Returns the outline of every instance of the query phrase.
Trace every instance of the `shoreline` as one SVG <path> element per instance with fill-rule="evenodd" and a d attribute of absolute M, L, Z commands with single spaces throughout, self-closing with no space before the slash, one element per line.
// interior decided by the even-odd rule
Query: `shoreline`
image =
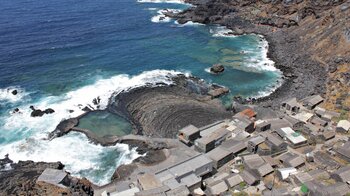
<path fill-rule="evenodd" d="M 326 82 L 322 77 L 326 75 L 326 70 L 318 65 L 318 63 L 307 57 L 303 53 L 298 54 L 297 49 L 300 44 L 296 35 L 289 34 L 285 29 L 276 29 L 276 27 L 267 25 L 257 25 L 250 21 L 244 19 L 239 16 L 233 16 L 234 23 L 229 24 L 225 21 L 222 21 L 225 16 L 215 16 L 222 19 L 222 20 L 216 18 L 215 21 L 210 21 L 210 15 L 206 16 L 211 9 L 220 9 L 218 8 L 209 8 L 201 5 L 205 5 L 205 3 L 197 0 L 186 0 L 186 2 L 196 6 L 195 7 L 191 7 L 178 14 L 169 14 L 180 24 L 191 22 L 200 23 L 206 25 L 210 24 L 215 25 L 219 25 L 231 30 L 233 35 L 254 34 L 263 36 L 268 43 L 269 47 L 267 51 L 267 57 L 276 63 L 274 66 L 282 72 L 282 84 L 267 96 L 257 98 L 253 100 L 239 98 L 240 103 L 249 104 L 257 104 L 264 107 L 271 107 L 276 108 L 280 102 L 291 97 L 301 98 L 315 94 L 325 95 L 325 88 L 322 88 Z M 309 64 L 312 69 L 305 69 L 301 66 L 297 66 L 301 64 Z M 308 87 L 303 83 L 304 79 L 310 79 L 308 82 L 313 84 Z M 314 74 L 319 77 L 307 77 L 309 76 L 313 76 Z M 316 69 L 320 70 L 317 72 L 312 72 L 311 70 L 315 71 Z M 198 11 L 201 15 L 196 14 L 197 9 Z M 297 79 L 300 77 L 303 79 Z"/>
<path fill-rule="evenodd" d="M 171 79 L 174 83 L 170 85 L 143 86 L 130 89 L 121 92 L 117 95 L 112 96 L 110 102 L 105 110 L 111 114 L 120 116 L 130 122 L 133 129 L 129 135 L 148 136 L 155 136 L 161 138 L 175 138 L 174 134 L 179 129 L 187 125 L 189 122 L 194 123 L 198 126 L 204 126 L 206 123 L 219 120 L 224 119 L 230 116 L 231 112 L 226 109 L 217 97 L 224 96 L 228 93 L 228 89 L 222 86 L 207 83 L 203 80 L 196 77 L 179 74 Z M 72 131 L 83 133 L 91 142 L 105 146 L 110 146 L 118 143 L 122 143 L 124 136 L 108 135 L 102 137 L 87 129 L 78 128 L 80 118 L 96 110 L 92 110 L 84 113 L 74 118 L 67 119 L 62 121 L 57 125 L 56 129 L 49 134 L 48 139 L 51 140 L 67 134 Z M 152 113 L 156 110 L 158 114 Z M 167 108 L 173 108 L 169 111 Z M 190 115 L 185 118 L 184 115 Z M 156 102 L 159 104 L 154 104 Z"/>

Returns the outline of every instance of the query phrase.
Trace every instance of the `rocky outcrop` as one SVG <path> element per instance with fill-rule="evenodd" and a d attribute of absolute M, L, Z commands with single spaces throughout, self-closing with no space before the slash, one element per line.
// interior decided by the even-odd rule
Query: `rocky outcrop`
<path fill-rule="evenodd" d="M 18 163 L 14 163 L 7 157 L 4 159 L 0 159 L 0 195 L 74 195 L 93 195 L 93 190 L 91 187 L 91 183 L 85 179 L 81 179 L 75 178 L 69 175 L 68 177 L 71 183 L 67 188 L 61 188 L 48 184 L 40 184 L 36 183 L 36 181 L 43 171 L 47 168 L 51 168 L 61 170 L 65 167 L 61 162 L 47 163 L 43 162 L 23 161 L 19 161 Z M 3 170 L 4 164 L 10 164 L 10 168 Z"/>
<path fill-rule="evenodd" d="M 213 98 L 217 98 L 226 94 L 229 93 L 229 89 L 225 87 L 213 87 L 212 89 L 208 91 L 208 95 L 209 95 Z"/>
<path fill-rule="evenodd" d="M 215 64 L 210 68 L 210 72 L 216 74 L 218 74 L 224 72 L 225 69 L 223 65 L 219 64 Z"/>
<path fill-rule="evenodd" d="M 46 109 L 43 111 L 39 109 L 35 109 L 34 106 L 30 106 L 30 109 L 32 109 L 31 116 L 32 117 L 40 117 L 44 115 L 45 114 L 51 114 L 55 112 L 54 110 L 50 108 Z"/>
<path fill-rule="evenodd" d="M 55 137 L 59 137 L 64 135 L 71 131 L 72 128 L 78 125 L 79 122 L 77 118 L 72 118 L 70 119 L 64 120 L 59 123 L 54 131 L 49 134 L 49 139 L 54 139 Z"/>

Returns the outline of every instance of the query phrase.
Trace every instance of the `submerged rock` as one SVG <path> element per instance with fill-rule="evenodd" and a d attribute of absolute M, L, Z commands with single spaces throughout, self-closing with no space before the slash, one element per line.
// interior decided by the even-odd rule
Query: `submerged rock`
<path fill-rule="evenodd" d="M 215 64 L 210 68 L 210 72 L 217 74 L 222 73 L 225 69 L 223 65 L 219 64 Z"/>

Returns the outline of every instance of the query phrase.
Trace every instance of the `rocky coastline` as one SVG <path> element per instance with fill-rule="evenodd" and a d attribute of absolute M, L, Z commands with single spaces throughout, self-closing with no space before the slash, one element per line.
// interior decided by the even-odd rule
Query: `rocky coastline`
<path fill-rule="evenodd" d="M 186 0 L 186 3 L 196 5 L 180 13 L 167 15 L 174 18 L 181 24 L 191 21 L 199 23 L 220 25 L 225 26 L 233 31 L 229 34 L 256 34 L 263 35 L 267 40 L 269 44 L 268 57 L 275 62 L 275 66 L 283 72 L 284 76 L 284 81 L 283 85 L 270 95 L 256 100 L 259 104 L 266 107 L 275 106 L 287 98 L 294 97 L 300 98 L 315 94 L 321 94 L 326 97 L 326 108 L 340 111 L 345 110 L 348 114 L 349 108 L 348 100 L 346 98 L 347 89 L 347 84 L 343 85 L 339 85 L 335 78 L 346 78 L 349 71 L 349 64 L 348 57 L 350 52 L 349 48 L 350 40 L 348 35 L 349 27 L 346 21 L 349 17 L 349 2 L 343 1 L 315 1 L 309 0 L 287 1 L 273 1 L 269 0 L 259 1 L 246 1 L 236 0 L 232 1 L 218 0 L 210 0 L 206 1 L 194 0 Z M 336 72 L 336 67 L 342 67 L 342 70 L 338 69 L 339 73 L 330 73 L 330 71 Z M 335 89 L 339 87 L 343 88 L 341 92 Z"/>
<path fill-rule="evenodd" d="M 281 102 L 292 97 L 301 98 L 316 94 L 320 94 L 327 98 L 326 107 L 337 110 L 348 111 L 350 106 L 347 105 L 347 96 L 334 97 L 332 93 L 337 86 L 339 78 L 349 78 L 350 76 L 339 72 L 343 69 L 337 69 L 338 65 L 349 65 L 350 59 L 346 56 L 349 52 L 349 47 L 343 52 L 338 52 L 341 56 L 332 55 L 332 46 L 326 49 L 326 44 L 322 45 L 315 44 L 324 41 L 321 37 L 327 35 L 328 31 L 310 37 L 307 33 L 313 33 L 313 23 L 318 24 L 326 21 L 325 25 L 320 25 L 319 29 L 323 30 L 330 25 L 334 27 L 334 32 L 343 33 L 343 28 L 340 27 L 345 21 L 338 21 L 339 17 L 348 14 L 350 9 L 342 10 L 344 1 L 330 1 L 314 5 L 315 1 L 292 1 L 290 5 L 283 1 L 240 1 L 210 0 L 206 1 L 196 0 L 188 0 L 185 2 L 197 5 L 179 13 L 166 13 L 166 15 L 177 19 L 179 23 L 185 23 L 191 21 L 200 23 L 221 25 L 231 29 L 233 34 L 256 34 L 263 35 L 269 44 L 268 57 L 274 61 L 276 67 L 282 71 L 284 81 L 281 87 L 268 96 L 253 101 L 257 106 L 277 108 Z M 120 137 L 115 136 L 99 137 L 91 131 L 77 128 L 81 116 L 63 121 L 49 134 L 48 139 L 53 139 L 64 135 L 72 131 L 84 133 L 92 142 L 106 146 L 122 143 L 128 144 L 130 148 L 137 147 L 137 152 L 145 155 L 135 160 L 132 164 L 119 167 L 111 179 L 115 181 L 122 180 L 138 169 L 136 164 L 151 165 L 164 161 L 167 157 L 166 151 L 176 147 L 171 144 L 171 140 L 153 138 L 175 138 L 178 130 L 190 124 L 200 127 L 232 116 L 233 111 L 224 107 L 217 98 L 228 91 L 220 86 L 207 84 L 201 79 L 180 75 L 173 78 L 174 84 L 170 85 L 145 86 L 122 92 L 111 98 L 107 110 L 130 121 L 134 128 L 133 134 Z M 47 189 L 36 188 L 35 180 L 46 167 L 61 169 L 65 167 L 60 163 L 47 163 L 21 162 L 14 164 L 8 159 L 3 159 L 1 163 L 10 164 L 13 169 L 5 172 L 0 172 L 1 178 L 7 179 L 0 184 L 6 194 L 20 193 L 28 191 L 33 194 L 48 194 Z M 78 180 L 77 186 L 72 187 L 72 192 L 79 192 L 84 195 L 91 195 L 91 184 L 83 180 Z M 234 100 L 245 104 L 253 102 L 239 98 Z M 336 10 L 333 14 L 333 19 L 326 20 L 332 10 Z M 323 56 L 319 56 L 319 50 L 328 51 Z M 4 187 L 8 183 L 13 183 L 14 187 Z M 30 181 L 29 185 L 23 186 L 21 183 Z M 330 42 L 338 43 L 342 38 Z M 345 80 L 345 87 L 350 81 Z M 280 17 L 275 17 L 277 12 Z M 337 77 L 335 82 L 332 77 Z M 9 178 L 5 176 L 16 176 Z"/>
<path fill-rule="evenodd" d="M 159 84 L 155 85 L 148 85 L 124 91 L 114 97 L 112 96 L 109 104 L 106 110 L 109 112 L 127 119 L 131 123 L 133 127 L 132 135 L 162 138 L 175 138 L 177 130 L 191 123 L 197 126 L 203 126 L 229 117 L 232 113 L 231 108 L 225 108 L 222 104 L 218 97 L 222 96 L 228 93 L 228 89 L 224 87 L 214 84 L 208 84 L 202 79 L 190 76 L 190 77 L 181 74 L 174 77 L 172 85 Z M 51 140 L 64 135 L 72 131 L 83 133 L 89 138 L 91 142 L 105 146 L 115 145 L 117 143 L 127 143 L 125 136 L 119 136 L 111 135 L 100 137 L 91 131 L 77 127 L 79 123 L 79 119 L 83 117 L 90 112 L 95 111 L 86 111 L 85 113 L 77 117 L 61 121 L 57 126 L 55 130 L 48 135 L 48 139 Z"/>
<path fill-rule="evenodd" d="M 59 162 L 54 162 L 50 163 L 29 161 L 19 161 L 18 163 L 14 163 L 7 155 L 4 159 L 0 159 L 0 195 L 94 195 L 92 185 L 86 178 L 80 179 L 73 177 L 68 174 L 68 176 L 70 183 L 68 187 L 64 188 L 59 188 L 49 184 L 45 183 L 40 184 L 36 182 L 38 178 L 46 168 L 48 168 L 60 170 L 64 170 L 64 165 Z"/>

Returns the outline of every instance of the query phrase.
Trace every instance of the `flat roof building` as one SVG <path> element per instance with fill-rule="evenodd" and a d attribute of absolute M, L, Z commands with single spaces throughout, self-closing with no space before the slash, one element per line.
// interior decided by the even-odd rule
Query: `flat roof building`
<path fill-rule="evenodd" d="M 305 98 L 301 100 L 303 104 L 303 106 L 311 110 L 315 108 L 315 107 L 320 104 L 325 100 L 319 95 L 312 95 L 314 96 L 310 96 Z"/>
<path fill-rule="evenodd" d="M 242 170 L 244 171 L 240 174 L 242 178 L 247 184 L 251 185 L 255 185 L 260 181 L 259 178 L 255 177 L 253 174 L 246 170 Z"/>
<path fill-rule="evenodd" d="M 68 175 L 65 171 L 61 170 L 54 169 L 50 168 L 46 168 L 38 178 L 36 182 L 38 183 L 42 182 L 54 185 L 58 187 L 64 188 L 68 188 L 66 187 L 69 186 L 69 182 Z"/>
<path fill-rule="evenodd" d="M 229 188 L 230 188 L 234 187 L 238 185 L 242 182 L 244 181 L 242 177 L 238 174 L 232 174 L 226 178 L 225 177 L 225 181 Z"/>
<path fill-rule="evenodd" d="M 226 183 L 224 182 L 226 181 L 218 181 L 214 182 L 209 185 L 207 185 L 206 190 L 206 191 L 208 195 L 219 195 L 227 191 L 228 189 L 228 187 Z"/>
<path fill-rule="evenodd" d="M 315 115 L 313 114 L 308 112 L 302 111 L 302 112 L 295 114 L 297 115 L 292 116 L 292 118 L 296 119 L 302 122 L 306 123 Z"/>
<path fill-rule="evenodd" d="M 250 108 L 248 108 L 244 110 L 240 112 L 240 113 L 244 115 L 250 119 L 256 117 L 257 113 L 252 109 Z"/>
<path fill-rule="evenodd" d="M 282 102 L 281 106 L 283 110 L 284 109 L 288 111 L 295 112 L 299 112 L 300 108 L 301 108 L 301 104 L 299 104 L 299 103 L 295 97 L 293 98 L 291 98 L 283 102 Z"/>
<path fill-rule="evenodd" d="M 344 132 L 345 133 L 350 131 L 350 122 L 347 120 L 340 120 L 337 125 L 336 130 L 336 131 L 340 132 Z"/>
<path fill-rule="evenodd" d="M 214 165 L 213 161 L 204 155 L 203 154 L 199 154 L 189 159 L 179 163 L 173 165 L 167 168 L 161 170 L 155 173 L 156 178 L 164 185 L 165 185 L 171 189 L 177 188 L 183 185 L 187 187 L 188 189 L 192 190 L 200 185 L 201 179 L 202 176 L 212 172 Z"/>
<path fill-rule="evenodd" d="M 253 137 L 248 140 L 247 145 L 247 149 L 249 152 L 253 152 L 255 153 L 257 151 L 258 145 L 264 142 L 265 140 L 265 138 L 258 135 L 258 136 Z"/>
<path fill-rule="evenodd" d="M 339 182 L 346 182 L 344 183 L 350 182 L 350 166 L 345 166 L 341 168 L 331 174 L 331 178 L 332 178 Z"/>
<path fill-rule="evenodd" d="M 337 157 L 338 156 L 344 160 L 348 161 L 349 163 L 350 161 L 350 141 L 348 141 L 345 143 L 337 149 L 334 151 L 337 153 Z"/>
<path fill-rule="evenodd" d="M 231 133 L 230 131 L 224 128 L 220 128 L 216 130 L 209 134 L 206 134 L 200 138 L 196 140 L 195 141 L 195 148 L 197 151 L 205 153 L 213 149 L 217 146 L 219 145 L 228 138 L 230 137 Z"/>
<path fill-rule="evenodd" d="M 301 135 L 302 134 L 296 132 L 292 129 L 289 127 L 285 127 L 277 130 L 275 131 L 281 136 L 279 137 L 285 138 L 291 143 L 293 147 L 299 146 L 303 144 L 307 143 L 307 139 Z"/>
<path fill-rule="evenodd" d="M 298 172 L 296 168 L 292 167 L 288 167 L 286 168 L 281 168 L 277 169 L 276 173 L 278 178 L 281 180 L 285 180 L 291 176 L 292 175 L 297 173 Z"/>
<path fill-rule="evenodd" d="M 223 148 L 220 146 L 216 148 L 207 153 L 206 152 L 206 156 L 210 158 L 210 159 L 214 161 L 214 168 L 218 169 L 219 168 L 233 159 L 233 154 L 232 152 L 227 150 L 228 149 Z"/>
<path fill-rule="evenodd" d="M 292 152 L 287 152 L 279 157 L 279 159 L 284 166 L 287 167 L 291 167 L 298 168 L 304 165 L 305 164 L 305 160 L 300 156 L 296 154 L 290 153 Z"/>
<path fill-rule="evenodd" d="M 192 125 L 189 125 L 179 130 L 179 132 L 177 136 L 179 140 L 188 145 L 193 144 L 194 140 L 200 138 L 200 130 L 196 127 Z"/>
<path fill-rule="evenodd" d="M 267 163 L 258 155 L 256 154 L 252 154 L 254 155 L 247 155 L 242 157 L 245 168 L 252 174 L 259 178 L 261 178 L 273 172 L 273 168 Z"/>
<path fill-rule="evenodd" d="M 140 186 L 141 190 L 147 190 L 163 186 L 161 182 L 157 179 L 155 175 L 150 173 L 146 173 L 138 177 L 138 183 Z"/>
<path fill-rule="evenodd" d="M 311 118 L 310 123 L 311 123 L 316 126 L 325 127 L 328 125 L 328 122 L 323 120 L 320 118 L 316 116 L 315 116 Z"/>
<path fill-rule="evenodd" d="M 221 145 L 221 147 L 226 149 L 231 152 L 235 155 L 236 155 L 241 152 L 245 150 L 247 148 L 247 144 L 246 146 L 245 142 L 236 140 L 237 139 L 231 139 L 224 141 Z"/>
<path fill-rule="evenodd" d="M 257 120 L 255 123 L 255 130 L 259 132 L 267 131 L 267 130 L 271 129 L 271 123 L 267 121 L 263 120 Z"/>
<path fill-rule="evenodd" d="M 248 132 L 249 133 L 250 133 L 254 132 L 255 128 L 254 126 L 254 122 L 249 119 L 246 116 L 239 113 L 233 116 L 233 121 L 235 124 L 237 128 L 237 129 Z"/>
<path fill-rule="evenodd" d="M 262 133 L 259 134 L 263 137 L 265 137 L 265 143 L 269 146 L 271 150 L 271 154 L 273 154 L 281 152 L 286 150 L 288 145 L 288 144 L 281 139 L 276 135 L 266 132 Z"/>
<path fill-rule="evenodd" d="M 170 190 L 166 192 L 165 191 L 166 196 L 183 196 L 190 195 L 190 193 L 189 189 L 185 186 L 181 186 L 175 189 Z"/>

